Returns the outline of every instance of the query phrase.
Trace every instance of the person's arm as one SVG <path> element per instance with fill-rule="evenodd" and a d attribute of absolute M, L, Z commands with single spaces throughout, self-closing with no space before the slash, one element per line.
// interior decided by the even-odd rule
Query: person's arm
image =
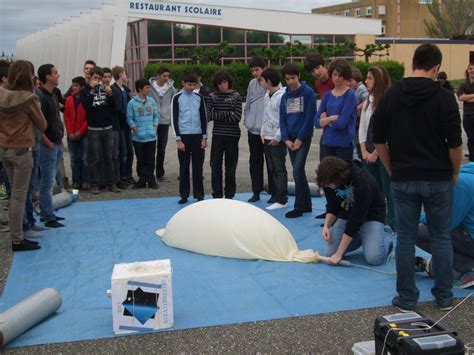
<path fill-rule="evenodd" d="M 41 142 L 45 145 L 50 149 L 53 149 L 54 148 L 54 144 L 49 140 L 47 136 L 43 133 L 41 136 Z"/>
<path fill-rule="evenodd" d="M 36 129 L 37 129 L 42 132 L 46 131 L 47 126 L 47 122 L 40 108 L 39 107 L 37 100 L 34 100 L 30 105 L 31 109 L 31 113 L 30 118 L 31 118 Z"/>
<path fill-rule="evenodd" d="M 199 110 L 200 116 L 201 125 L 202 139 L 206 139 L 208 138 L 207 133 L 207 112 L 205 100 L 203 96 L 198 94 L 201 100 L 200 101 L 200 106 Z"/>
<path fill-rule="evenodd" d="M 326 213 L 324 225 L 323 224 L 322 236 L 325 241 L 332 244 L 330 232 L 330 227 L 334 224 L 337 219 L 337 216 L 333 214 L 329 213 Z"/>
<path fill-rule="evenodd" d="M 355 95 L 353 91 L 349 89 L 345 95 L 347 95 L 343 102 L 342 110 L 338 116 L 338 118 L 331 123 L 331 127 L 335 129 L 345 129 L 351 120 L 355 119 L 356 113 L 356 108 L 357 104 Z"/>
<path fill-rule="evenodd" d="M 377 152 L 378 156 L 381 160 L 389 176 L 393 175 L 392 174 L 391 165 L 391 160 L 389 150 L 389 148 L 387 144 L 381 144 L 375 143 L 375 148 Z"/>
<path fill-rule="evenodd" d="M 172 129 L 175 136 L 175 141 L 180 141 L 181 139 L 180 135 L 179 122 L 179 99 L 180 95 L 178 94 L 174 96 L 173 97 L 171 103 L 171 117 Z"/>
<path fill-rule="evenodd" d="M 153 125 L 156 129 L 158 127 L 159 123 L 159 117 L 158 110 L 156 102 L 152 99 L 153 105 Z"/>
<path fill-rule="evenodd" d="M 454 188 L 452 207 L 452 213 L 450 230 L 454 229 L 461 225 L 463 221 L 468 214 L 473 204 L 472 197 L 470 193 L 464 188 L 463 182 L 459 182 Z"/>
<path fill-rule="evenodd" d="M 250 110 L 252 103 L 253 96 L 252 85 L 251 85 L 253 81 L 252 79 L 249 83 L 247 90 L 247 94 L 246 99 L 244 110 L 244 125 L 246 121 L 250 112 Z"/>
<path fill-rule="evenodd" d="M 323 128 L 328 123 L 324 124 L 325 122 L 326 121 L 320 122 L 326 117 L 327 117 L 326 111 L 327 97 L 329 95 L 325 95 L 323 98 L 314 118 L 314 127 L 317 128 Z"/>
<path fill-rule="evenodd" d="M 379 157 L 388 173 L 390 177 L 392 173 L 391 166 L 391 160 L 389 152 L 389 148 L 387 144 L 387 138 L 389 134 L 389 129 L 391 122 L 391 108 L 389 102 L 390 93 L 390 89 L 384 96 L 373 114 L 373 139 L 374 145 Z"/>
<path fill-rule="evenodd" d="M 63 114 L 64 118 L 64 123 L 68 136 L 75 133 L 73 127 L 73 122 L 72 124 L 73 116 L 73 112 L 72 112 L 70 103 L 69 98 L 66 101 Z M 74 102 L 72 106 L 74 107 Z"/>
<path fill-rule="evenodd" d="M 371 111 L 370 106 L 370 102 L 367 102 L 367 101 L 362 104 L 367 105 L 365 110 L 363 109 L 361 113 L 361 116 L 359 125 L 358 138 L 362 149 L 362 143 L 364 143 L 367 141 L 367 134 L 369 126 Z M 364 150 L 365 148 L 365 144 L 364 145 Z"/>
<path fill-rule="evenodd" d="M 466 102 L 471 102 L 470 100 L 474 99 L 474 94 L 469 94 L 466 92 L 468 83 L 467 85 L 466 81 L 465 83 L 461 84 L 458 90 L 458 93 L 457 93 L 459 101 Z"/>
<path fill-rule="evenodd" d="M 354 236 L 358 233 L 361 227 L 366 221 L 368 212 L 374 200 L 373 190 L 378 188 L 370 185 L 375 183 L 374 179 L 368 180 L 365 179 L 361 176 L 357 177 L 353 177 L 353 185 L 352 190 L 354 202 L 350 211 L 347 223 L 346 224 L 344 233 L 352 238 Z"/>
<path fill-rule="evenodd" d="M 308 90 L 304 96 L 304 122 L 301 126 L 298 132 L 297 137 L 297 141 L 302 141 L 307 138 L 313 130 L 314 126 L 314 119 L 316 111 L 316 95 L 312 89 Z"/>
<path fill-rule="evenodd" d="M 135 122 L 135 117 L 133 101 L 131 101 L 128 103 L 127 110 L 127 122 L 130 128 L 133 132 L 137 132 L 138 130 L 138 129 Z"/>
<path fill-rule="evenodd" d="M 452 167 L 453 167 L 453 181 L 456 185 L 457 184 L 460 171 L 460 167 L 462 162 L 463 150 L 462 144 L 461 146 L 454 148 L 449 148 L 449 155 Z"/>
<path fill-rule="evenodd" d="M 440 116 L 440 131 L 444 134 L 449 150 L 449 155 L 452 167 L 453 167 L 453 179 L 456 184 L 458 177 L 463 154 L 462 145 L 462 140 L 461 119 L 458 106 L 454 96 L 448 95 L 443 106 L 443 111 Z"/>
<path fill-rule="evenodd" d="M 86 115 L 85 118 L 80 128 L 78 134 L 79 132 L 79 137 L 81 137 L 87 133 L 88 132 L 88 128 L 87 117 Z M 82 104 L 80 103 L 78 107 L 79 110 L 79 107 L 82 107 L 83 110 Z M 85 111 L 84 112 L 85 114 Z"/>
<path fill-rule="evenodd" d="M 280 121 L 279 119 L 280 126 L 281 140 L 286 144 L 289 149 L 292 149 L 293 145 L 293 143 L 289 140 L 288 129 L 288 125 L 287 102 L 286 95 L 285 93 L 282 97 L 280 104 Z"/>
<path fill-rule="evenodd" d="M 214 120 L 227 122 L 232 123 L 236 123 L 240 122 L 242 115 L 242 101 L 240 96 L 236 91 L 232 98 L 232 103 L 224 110 L 215 112 Z"/>

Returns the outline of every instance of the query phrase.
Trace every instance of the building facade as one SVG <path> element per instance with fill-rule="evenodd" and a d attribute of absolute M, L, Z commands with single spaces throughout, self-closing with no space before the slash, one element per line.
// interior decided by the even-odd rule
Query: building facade
<path fill-rule="evenodd" d="M 379 19 L 382 20 L 382 35 L 386 37 L 397 38 L 427 38 L 424 21 L 431 21 L 433 18 L 428 9 L 427 5 L 431 3 L 431 0 L 363 0 L 349 2 L 342 4 L 312 9 L 312 13 L 325 14 L 336 16 Z"/>
<path fill-rule="evenodd" d="M 85 59 L 92 59 L 100 66 L 112 67 L 116 65 L 125 65 L 129 76 L 133 80 L 142 76 L 144 67 L 147 63 L 155 61 L 166 62 L 181 62 L 189 60 L 192 53 L 197 47 L 214 47 L 225 40 L 236 49 L 233 56 L 223 59 L 223 63 L 235 60 L 247 61 L 251 55 L 252 49 L 264 46 L 275 48 L 286 44 L 299 42 L 310 47 L 322 43 L 333 44 L 350 40 L 356 43 L 381 35 L 381 21 L 374 19 L 331 16 L 314 14 L 243 8 L 239 7 L 203 5 L 173 1 L 144 1 L 116 0 L 115 4 L 105 5 L 101 8 L 82 13 L 53 26 L 36 32 L 17 40 L 16 57 L 31 60 L 36 67 L 45 63 L 54 63 L 61 74 L 61 89 L 69 87 L 72 77 L 82 74 L 82 67 Z"/>

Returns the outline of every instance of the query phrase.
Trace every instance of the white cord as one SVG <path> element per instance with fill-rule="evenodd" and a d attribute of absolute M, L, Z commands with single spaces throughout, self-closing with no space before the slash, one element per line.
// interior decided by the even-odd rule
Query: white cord
<path fill-rule="evenodd" d="M 424 328 L 422 329 L 411 329 L 395 328 L 389 328 L 385 337 L 381 354 L 383 355 L 385 350 L 387 338 L 391 331 L 399 330 L 400 331 L 422 331 L 429 330 L 436 326 L 438 324 L 445 318 L 462 304 L 470 297 L 474 294 L 474 292 L 472 292 L 468 295 L 460 302 L 442 317 L 432 325 L 430 327 L 428 324 L 421 322 L 414 322 L 409 325 L 420 326 Z"/>

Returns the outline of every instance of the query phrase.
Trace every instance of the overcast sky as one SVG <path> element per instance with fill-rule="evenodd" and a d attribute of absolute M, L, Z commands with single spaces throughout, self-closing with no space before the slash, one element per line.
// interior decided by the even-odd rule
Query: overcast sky
<path fill-rule="evenodd" d="M 74 15 L 79 15 L 81 11 L 87 11 L 93 8 L 100 8 L 103 3 L 113 3 L 113 0 L 4 0 L 0 0 L 0 55 L 3 50 L 8 55 L 15 52 L 16 43 L 16 39 L 30 33 L 37 31 L 43 27 L 47 27 L 64 19 Z M 266 0 L 199 0 L 197 1 L 189 0 L 178 1 L 184 3 L 215 4 L 234 6 L 238 6 L 254 8 L 263 8 L 307 12 L 312 8 L 347 2 L 351 0 L 288 0 L 284 1 Z"/>

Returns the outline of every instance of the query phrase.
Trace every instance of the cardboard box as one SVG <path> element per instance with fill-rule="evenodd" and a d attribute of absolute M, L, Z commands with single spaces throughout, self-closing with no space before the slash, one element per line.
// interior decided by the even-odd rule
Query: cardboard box
<path fill-rule="evenodd" d="M 111 283 L 113 323 L 113 329 L 115 334 L 124 334 L 150 331 L 169 328 L 173 326 L 172 276 L 170 259 L 114 265 Z"/>

